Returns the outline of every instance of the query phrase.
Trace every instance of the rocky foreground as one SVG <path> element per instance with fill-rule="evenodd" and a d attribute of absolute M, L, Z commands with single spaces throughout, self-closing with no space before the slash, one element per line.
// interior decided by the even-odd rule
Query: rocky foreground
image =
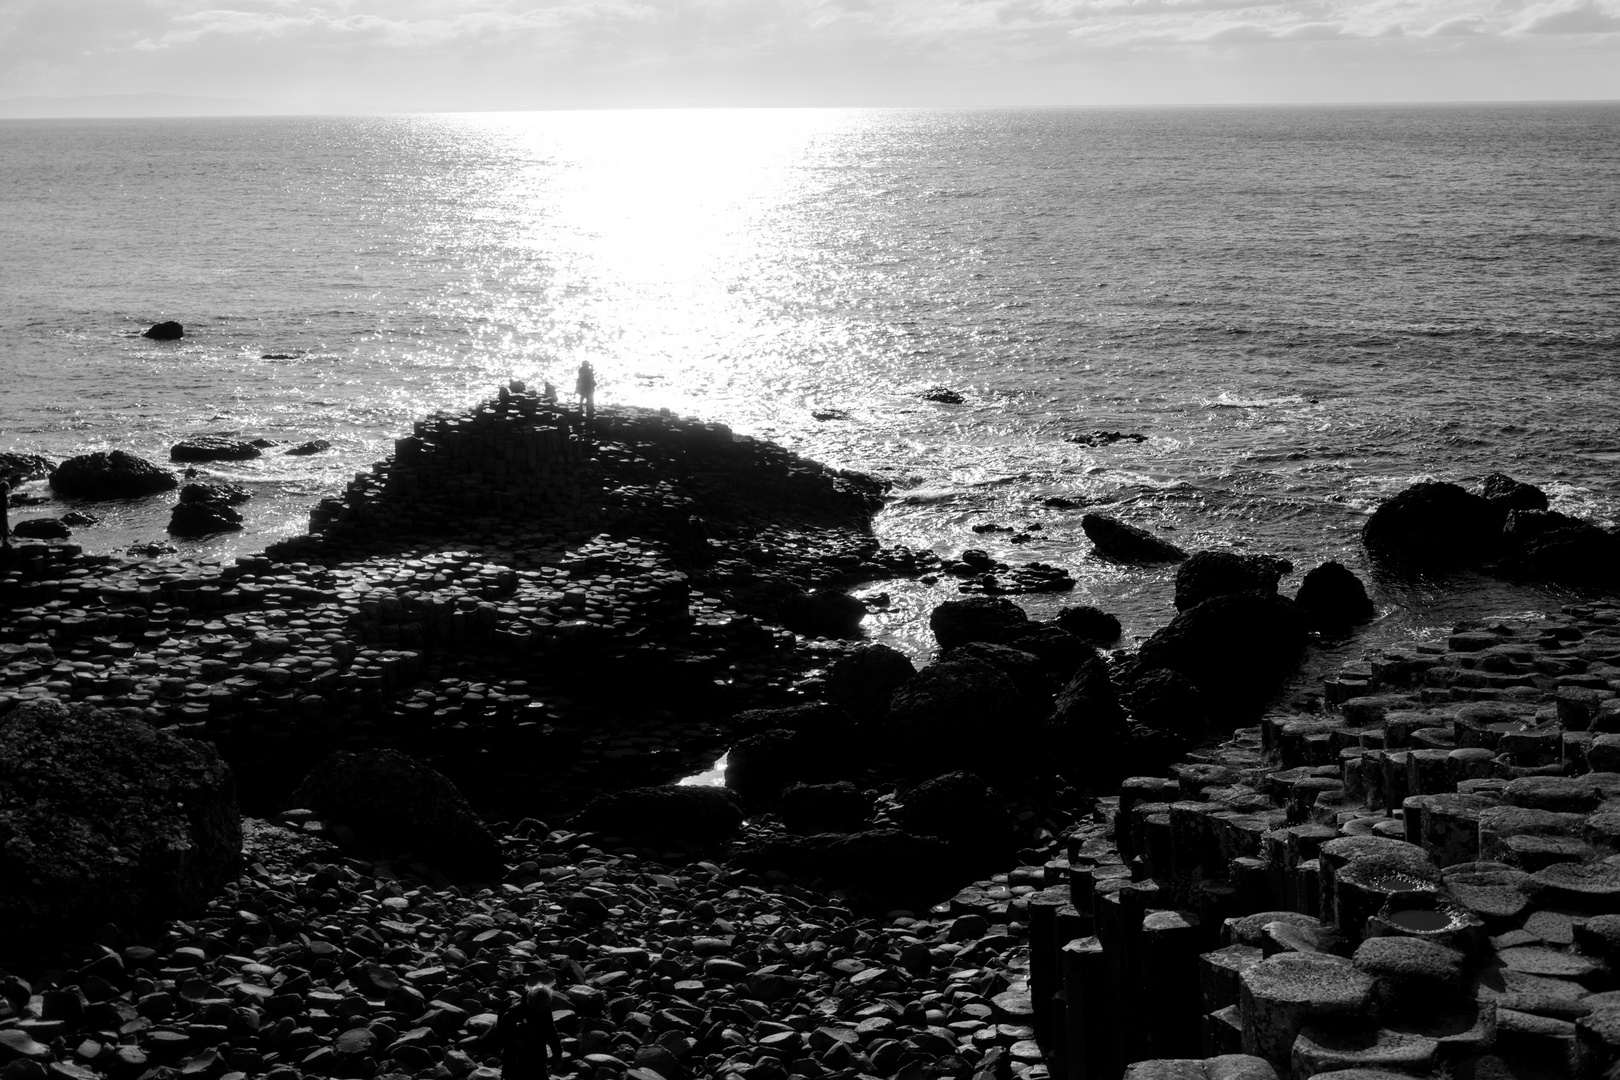
<path fill-rule="evenodd" d="M 487 1033 L 504 993 L 537 976 L 554 982 L 566 1053 L 554 1072 L 579 1077 L 1165 1077 L 1177 1080 L 1600 1075 L 1618 1064 L 1620 882 L 1620 611 L 1599 602 L 1543 620 L 1462 628 L 1446 643 L 1381 654 L 1326 680 L 1312 712 L 1267 712 L 1315 633 L 1342 633 L 1373 611 L 1359 580 L 1334 562 L 1311 570 L 1293 598 L 1280 595 L 1281 560 L 1174 549 L 1144 530 L 1091 513 L 1082 525 L 1106 558 L 1176 563 L 1176 617 L 1134 652 L 1099 653 L 1119 624 L 1092 608 L 1034 621 L 1007 595 L 1071 585 L 1060 569 L 879 547 L 868 528 L 882 488 L 712 425 L 642 411 L 605 412 L 589 423 L 514 385 L 472 413 L 423 420 L 392 455 L 313 511 L 310 534 L 226 565 L 86 556 L 70 542 L 17 544 L 0 579 L 0 1077 L 495 1076 Z M 1610 574 L 1613 534 L 1550 513 L 1527 485 L 1494 477 L 1481 495 L 1423 484 L 1368 523 L 1369 551 L 1420 563 L 1495 560 L 1517 574 L 1575 565 L 1586 580 Z M 932 613 L 939 656 L 927 666 L 859 640 L 862 583 L 950 574 L 967 596 Z M 106 490 L 110 468 L 159 484 L 162 467 L 104 456 L 57 469 L 90 490 Z M 176 515 L 229 528 L 228 492 L 182 494 Z M 664 786 L 728 746 L 727 790 Z"/>

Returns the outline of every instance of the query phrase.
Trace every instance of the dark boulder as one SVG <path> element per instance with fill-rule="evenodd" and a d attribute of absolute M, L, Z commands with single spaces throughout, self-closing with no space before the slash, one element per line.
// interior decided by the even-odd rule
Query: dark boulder
<path fill-rule="evenodd" d="M 211 745 L 166 735 L 144 722 L 105 712 L 46 701 L 26 704 L 0 718 L 0 955 L 14 955 L 78 938 L 110 920 L 127 928 L 195 914 L 240 872 L 242 834 L 233 778 Z"/>
<path fill-rule="evenodd" d="M 1519 481 L 1500 473 L 1492 473 L 1484 478 L 1480 494 L 1491 507 L 1499 520 L 1505 519 L 1508 512 L 1515 510 L 1547 510 L 1549 505 L 1547 495 L 1539 488 Z"/>
<path fill-rule="evenodd" d="M 795 733 L 784 730 L 771 730 L 745 737 L 731 746 L 727 754 L 724 778 L 726 787 L 747 805 L 761 805 L 773 802 L 787 786 L 804 779 L 804 763 L 797 748 Z"/>
<path fill-rule="evenodd" d="M 946 651 L 940 656 L 940 662 L 946 663 L 959 661 L 980 662 L 995 668 L 1011 680 L 1026 702 L 1032 702 L 1056 689 L 1049 686 L 1044 666 L 1036 656 L 1007 646 L 978 642 L 972 642 Z"/>
<path fill-rule="evenodd" d="M 1031 629 L 1007 642 L 1008 647 L 1037 657 L 1047 675 L 1056 679 L 1059 685 L 1066 683 L 1085 660 L 1095 655 L 1095 649 L 1090 643 L 1069 632 L 1056 623 L 1032 623 Z"/>
<path fill-rule="evenodd" d="M 180 490 L 178 500 L 181 504 L 194 503 L 211 503 L 238 504 L 248 501 L 251 497 L 251 493 L 240 485 L 228 483 L 194 483 L 186 483 Z"/>
<path fill-rule="evenodd" d="M 323 452 L 331 448 L 331 444 L 328 440 L 317 439 L 302 443 L 288 449 L 284 453 L 288 456 L 307 456 Z"/>
<path fill-rule="evenodd" d="M 1122 634 L 1121 624 L 1116 617 L 1093 606 L 1062 607 L 1055 618 L 1058 626 L 1085 642 L 1104 644 L 1117 640 Z"/>
<path fill-rule="evenodd" d="M 1083 662 L 1071 680 L 1057 696 L 1051 712 L 1042 726 L 1042 744 L 1049 755 L 1052 768 L 1067 777 L 1089 781 L 1104 779 L 1113 774 L 1112 758 L 1125 734 L 1126 717 L 1107 665 L 1101 658 L 1094 656 Z"/>
<path fill-rule="evenodd" d="M 957 868 L 953 864 L 948 843 L 934 836 L 920 836 L 900 829 L 876 829 L 848 834 L 828 833 L 806 836 L 775 837 L 742 846 L 731 860 L 744 869 L 760 873 L 777 870 L 808 884 L 818 880 L 849 891 L 859 904 L 876 907 L 910 906 L 923 909 L 951 894 L 959 884 Z"/>
<path fill-rule="evenodd" d="M 774 802 L 783 789 L 796 782 L 817 782 L 837 780 L 848 776 L 859 761 L 859 744 L 853 720 L 844 710 L 822 705 L 757 711 L 766 716 L 774 713 L 791 727 L 769 728 L 746 736 L 732 745 L 727 756 L 724 784 L 748 805 L 762 805 Z"/>
<path fill-rule="evenodd" d="M 894 750 L 906 765 L 932 772 L 987 761 L 993 762 L 1027 750 L 1025 742 L 1032 729 L 1028 716 L 1017 707 L 1022 697 L 1012 680 L 992 666 L 972 659 L 931 664 L 894 691 L 885 726 Z"/>
<path fill-rule="evenodd" d="M 780 605 L 778 616 L 783 627 L 805 636 L 845 639 L 860 637 L 861 623 L 867 612 L 863 602 L 838 589 L 819 589 L 788 597 Z"/>
<path fill-rule="evenodd" d="M 1350 570 L 1337 561 L 1328 561 L 1307 572 L 1296 594 L 1295 600 L 1309 627 L 1323 631 L 1339 631 L 1372 618 L 1375 610 L 1363 584 Z"/>
<path fill-rule="evenodd" d="M 63 524 L 71 528 L 90 527 L 100 524 L 101 520 L 98 516 L 74 509 L 62 515 L 60 519 Z"/>
<path fill-rule="evenodd" d="M 446 872 L 478 877 L 498 877 L 504 870 L 499 843 L 456 786 L 441 773 L 398 751 L 384 749 L 334 753 L 309 772 L 290 799 L 291 806 L 310 809 L 326 818 L 351 826 L 365 843 L 386 850 L 414 854 Z"/>
<path fill-rule="evenodd" d="M 862 645 L 841 656 L 828 667 L 825 678 L 825 700 L 846 709 L 857 721 L 870 721 L 879 719 L 887 712 L 894 689 L 917 673 L 912 661 L 897 650 L 887 645 L 873 643 Z"/>
<path fill-rule="evenodd" d="M 148 339 L 164 341 L 181 339 L 184 335 L 183 325 L 176 321 L 161 321 L 148 328 L 141 336 Z"/>
<path fill-rule="evenodd" d="M 1597 525 L 1553 511 L 1513 510 L 1507 514 L 1502 534 L 1506 552 L 1503 566 L 1512 572 L 1540 579 L 1582 583 L 1604 583 L 1620 578 L 1620 539 Z"/>
<path fill-rule="evenodd" d="M 852 716 L 838 705 L 825 702 L 810 702 L 800 705 L 744 710 L 733 715 L 728 722 L 731 732 L 739 737 L 775 730 L 784 730 L 794 733 L 812 733 L 826 731 L 841 734 L 847 731 L 852 723 Z"/>
<path fill-rule="evenodd" d="M 178 481 L 170 472 L 151 462 L 120 450 L 113 450 L 75 456 L 61 463 L 50 476 L 50 486 L 56 493 L 72 497 L 96 499 L 133 498 L 173 489 L 178 486 Z"/>
<path fill-rule="evenodd" d="M 8 484 L 14 487 L 26 481 L 42 479 L 49 475 L 53 467 L 49 460 L 38 455 L 15 453 L 0 453 L 0 481 Z"/>
<path fill-rule="evenodd" d="M 1024 610 L 1013 601 L 999 597 L 970 597 L 944 602 L 934 608 L 929 619 L 930 628 L 942 651 L 971 642 L 1003 643 L 1029 629 L 1030 621 Z"/>
<path fill-rule="evenodd" d="M 263 451 L 251 442 L 210 435 L 199 435 L 184 440 L 171 447 L 170 460 L 174 462 L 203 462 L 219 460 L 246 460 L 260 457 Z"/>
<path fill-rule="evenodd" d="M 936 403 L 957 405 L 964 402 L 963 396 L 958 392 L 943 386 L 935 386 L 924 391 L 919 395 L 923 400 Z"/>
<path fill-rule="evenodd" d="M 1105 558 L 1123 562 L 1153 562 L 1180 561 L 1189 557 L 1183 550 L 1143 529 L 1100 514 L 1089 513 L 1082 516 L 1081 524 L 1084 531 L 1093 544 L 1097 554 Z"/>
<path fill-rule="evenodd" d="M 1202 693 L 1212 714 L 1225 715 L 1247 714 L 1265 703 L 1294 669 L 1307 641 L 1303 616 L 1295 602 L 1276 595 L 1255 592 L 1217 596 L 1181 613 L 1140 647 L 1137 658 L 1143 669 L 1168 668 L 1184 674 Z"/>
<path fill-rule="evenodd" d="M 1127 700 L 1132 717 L 1140 724 L 1150 729 L 1184 735 L 1193 735 L 1202 731 L 1207 723 L 1207 707 L 1199 690 L 1187 677 L 1176 671 L 1164 668 L 1141 670 L 1130 684 Z"/>
<path fill-rule="evenodd" d="M 1486 500 L 1452 483 L 1423 482 L 1414 485 L 1383 501 L 1363 526 L 1362 541 L 1370 555 L 1391 562 L 1424 565 L 1463 564 L 1489 557 L 1497 546 L 1500 529 L 1497 514 Z"/>
<path fill-rule="evenodd" d="M 784 827 L 791 833 L 807 835 L 829 832 L 845 833 L 858 831 L 869 825 L 873 809 L 872 799 L 849 781 L 819 784 L 796 783 L 786 788 L 781 794 L 778 812 Z"/>
<path fill-rule="evenodd" d="M 44 517 L 19 519 L 11 524 L 11 534 L 16 538 L 47 540 L 68 539 L 71 534 L 71 529 L 61 518 Z"/>
<path fill-rule="evenodd" d="M 628 789 L 596 796 L 569 822 L 574 828 L 651 844 L 680 843 L 703 847 L 725 842 L 737 834 L 743 826 L 743 813 L 734 796 L 724 788 L 692 785 L 663 785 Z"/>
<path fill-rule="evenodd" d="M 904 794 L 903 799 L 889 814 L 894 822 L 911 833 L 936 836 L 949 842 L 965 873 L 975 874 L 1010 860 L 1017 845 L 1013 818 L 1005 799 L 977 774 L 964 771 L 955 771 L 924 781 Z"/>
<path fill-rule="evenodd" d="M 228 505 L 218 502 L 181 502 L 173 507 L 167 529 L 170 535 L 178 537 L 195 538 L 242 529 L 243 520 L 240 513 Z"/>
<path fill-rule="evenodd" d="M 1175 580 L 1175 607 L 1183 611 L 1213 596 L 1252 591 L 1275 593 L 1280 577 L 1292 570 L 1292 564 L 1286 560 L 1266 555 L 1249 555 L 1223 551 L 1202 551 L 1194 554 L 1178 567 Z"/>

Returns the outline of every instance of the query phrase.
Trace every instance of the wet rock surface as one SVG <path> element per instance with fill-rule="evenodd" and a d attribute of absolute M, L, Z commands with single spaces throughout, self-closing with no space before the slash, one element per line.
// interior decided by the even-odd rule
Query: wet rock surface
<path fill-rule="evenodd" d="M 204 462 L 222 460 L 231 461 L 248 460 L 261 456 L 263 450 L 253 442 L 214 435 L 200 435 L 183 440 L 170 448 L 170 460 L 174 462 Z"/>
<path fill-rule="evenodd" d="M 1100 514 L 1091 513 L 1081 516 L 1082 528 L 1100 556 L 1123 562 L 1172 562 L 1187 559 L 1187 553 L 1175 545 L 1139 527 Z"/>
<path fill-rule="evenodd" d="M 50 485 L 57 494 L 88 499 L 133 498 L 175 488 L 179 482 L 170 472 L 153 463 L 121 450 L 113 450 L 76 456 L 63 461 L 50 475 Z"/>

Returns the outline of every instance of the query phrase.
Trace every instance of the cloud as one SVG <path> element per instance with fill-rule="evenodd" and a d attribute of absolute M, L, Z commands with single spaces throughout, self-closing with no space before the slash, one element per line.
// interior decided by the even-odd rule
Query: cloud
<path fill-rule="evenodd" d="M 1592 0 L 1580 0 L 1567 7 L 1535 15 L 1515 28 L 1510 32 L 1528 34 L 1595 34 L 1620 32 L 1620 16 L 1605 10 Z"/>
<path fill-rule="evenodd" d="M 1430 37 L 1452 37 L 1473 36 L 1481 34 L 1486 30 L 1486 21 L 1478 15 L 1470 14 L 1444 20 L 1421 32 L 1421 36 Z"/>

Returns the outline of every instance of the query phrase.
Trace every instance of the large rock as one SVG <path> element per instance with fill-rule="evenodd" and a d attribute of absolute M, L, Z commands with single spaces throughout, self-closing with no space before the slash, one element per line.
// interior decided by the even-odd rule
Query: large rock
<path fill-rule="evenodd" d="M 456 786 L 441 773 L 398 751 L 384 749 L 334 753 L 309 772 L 290 799 L 291 805 L 315 811 L 322 816 L 351 826 L 367 844 L 420 856 L 443 871 L 478 877 L 498 877 L 504 870 L 499 843 Z"/>
<path fill-rule="evenodd" d="M 760 805 L 772 802 L 791 784 L 806 779 L 804 763 L 796 745 L 796 733 L 784 730 L 772 730 L 744 737 L 728 750 L 724 785 L 746 804 Z"/>
<path fill-rule="evenodd" d="M 1263 705 L 1293 671 L 1307 641 L 1304 620 L 1296 603 L 1283 597 L 1255 592 L 1217 596 L 1181 613 L 1140 647 L 1137 659 L 1144 669 L 1168 668 L 1182 673 L 1199 689 L 1213 714 L 1245 714 Z"/>
<path fill-rule="evenodd" d="M 174 462 L 203 462 L 219 460 L 248 460 L 261 456 L 262 450 L 252 442 L 211 435 L 199 435 L 185 439 L 171 447 L 170 460 Z"/>
<path fill-rule="evenodd" d="M 110 921 L 127 928 L 195 914 L 240 872 L 242 833 L 232 775 L 210 745 L 168 736 L 145 723 L 110 713 L 48 701 L 26 704 L 0 718 L 0 956 L 61 944 L 64 935 L 80 935 Z"/>
<path fill-rule="evenodd" d="M 175 320 L 159 322 L 148 328 L 141 336 L 153 340 L 180 340 L 184 335 L 183 325 Z"/>
<path fill-rule="evenodd" d="M 1498 520 L 1504 519 L 1511 510 L 1547 510 L 1549 503 L 1546 494 L 1539 488 L 1516 480 L 1504 474 L 1492 473 L 1484 478 L 1480 494 L 1492 508 Z"/>
<path fill-rule="evenodd" d="M 940 837 L 950 843 L 963 870 L 969 875 L 987 871 L 1010 859 L 1016 846 L 1012 815 L 1004 798 L 979 776 L 971 772 L 954 771 L 923 782 L 904 794 L 903 801 L 890 812 L 891 820 L 909 832 Z"/>
<path fill-rule="evenodd" d="M 742 810 L 734 796 L 723 788 L 689 785 L 663 785 L 628 789 L 596 796 L 570 822 L 574 828 L 620 837 L 647 844 L 682 843 L 699 846 L 708 846 L 729 840 L 741 830 L 744 820 Z"/>
<path fill-rule="evenodd" d="M 40 479 L 49 475 L 53 466 L 49 460 L 38 455 L 15 453 L 0 453 L 0 481 L 8 484 L 14 487 L 26 481 Z"/>
<path fill-rule="evenodd" d="M 180 490 L 178 499 L 179 503 L 214 503 L 237 504 L 248 501 L 251 497 L 251 493 L 240 485 L 222 482 L 204 483 L 186 483 Z"/>
<path fill-rule="evenodd" d="M 51 475 L 50 486 L 57 493 L 72 497 L 96 499 L 133 498 L 173 489 L 178 486 L 178 481 L 170 472 L 151 462 L 121 450 L 113 450 L 75 456 L 61 463 Z"/>
<path fill-rule="evenodd" d="M 946 601 L 935 607 L 930 616 L 930 627 L 942 651 L 972 642 L 1003 643 L 1029 630 L 1029 620 L 1025 610 L 1009 599 L 997 597 L 970 597 L 965 599 Z"/>
<path fill-rule="evenodd" d="M 1542 579 L 1576 582 L 1606 582 L 1620 576 L 1620 538 L 1596 525 L 1554 511 L 1514 509 L 1507 513 L 1502 532 L 1506 552 L 1505 567 L 1515 572 Z"/>
<path fill-rule="evenodd" d="M 870 643 L 858 647 L 833 662 L 828 668 L 825 678 L 827 700 L 846 709 L 858 722 L 879 720 L 887 712 L 893 691 L 917 672 L 910 659 L 892 647 L 877 643 Z"/>
<path fill-rule="evenodd" d="M 241 530 L 243 523 L 242 515 L 232 507 L 222 502 L 207 502 L 193 501 L 178 503 L 172 508 L 167 530 L 171 536 L 190 538 L 196 538 L 224 532 Z"/>
<path fill-rule="evenodd" d="M 805 636 L 846 639 L 860 637 L 861 623 L 867 612 L 863 602 L 838 589 L 817 589 L 789 597 L 780 604 L 779 617 L 783 627 Z"/>
<path fill-rule="evenodd" d="M 1114 776 L 1117 753 L 1126 735 L 1126 719 L 1107 666 L 1098 656 L 1086 660 L 1056 698 L 1051 713 L 1042 726 L 1042 745 L 1051 758 L 1051 766 L 1066 777 L 1091 782 Z"/>
<path fill-rule="evenodd" d="M 1175 605 L 1178 610 L 1185 610 L 1214 596 L 1253 591 L 1275 593 L 1280 577 L 1293 569 L 1288 560 L 1266 555 L 1251 555 L 1222 551 L 1201 551 L 1193 555 L 1178 567 L 1175 580 Z"/>
<path fill-rule="evenodd" d="M 1049 687 L 1044 664 L 1034 655 L 1008 646 L 974 642 L 949 649 L 941 655 L 940 662 L 945 663 L 964 661 L 988 664 L 1009 678 L 1018 689 L 1025 703 L 1031 703 L 1051 694 L 1057 687 Z"/>
<path fill-rule="evenodd" d="M 1470 563 L 1492 555 L 1499 540 L 1499 520 L 1494 509 L 1485 499 L 1449 482 L 1420 482 L 1383 501 L 1363 526 L 1362 541 L 1369 553 L 1383 560 L 1429 565 Z"/>
<path fill-rule="evenodd" d="M 1121 624 L 1116 617 L 1093 606 L 1083 605 L 1061 608 L 1055 618 L 1058 626 L 1084 641 L 1095 644 L 1105 644 L 1117 640 L 1122 634 Z"/>
<path fill-rule="evenodd" d="M 1103 515 L 1089 513 L 1082 516 L 1081 525 L 1100 556 L 1123 562 L 1150 562 L 1181 561 L 1188 557 L 1185 551 L 1143 529 Z"/>
<path fill-rule="evenodd" d="M 795 783 L 783 791 L 780 798 L 779 815 L 788 832 L 807 835 L 828 832 L 852 832 L 862 830 L 869 824 L 873 809 L 872 798 L 848 781 L 820 784 Z"/>
<path fill-rule="evenodd" d="M 781 871 L 807 884 L 817 879 L 855 894 L 855 899 L 877 907 L 905 905 L 924 908 L 948 896 L 959 884 L 949 844 L 935 836 L 920 836 L 900 829 L 877 829 L 848 834 L 774 837 L 745 846 L 734 855 L 733 862 L 754 872 Z"/>
<path fill-rule="evenodd" d="M 331 444 L 328 440 L 320 439 L 315 439 L 297 445 L 288 449 L 284 452 L 286 456 L 307 456 L 323 452 L 331 448 Z"/>
<path fill-rule="evenodd" d="M 12 523 L 11 528 L 12 535 L 19 538 L 47 540 L 70 538 L 71 529 L 61 518 L 48 517 L 19 519 Z"/>
<path fill-rule="evenodd" d="M 1336 561 L 1329 560 L 1307 572 L 1296 594 L 1296 601 L 1308 625 L 1313 629 L 1330 632 L 1339 631 L 1372 618 L 1375 610 L 1362 582 L 1348 569 Z"/>
<path fill-rule="evenodd" d="M 885 725 L 895 751 L 905 764 L 933 772 L 987 760 L 998 760 L 1024 748 L 1023 741 L 1030 733 L 1028 717 L 1008 704 L 1021 702 L 1021 695 L 1012 680 L 992 666 L 972 659 L 931 664 L 894 691 Z"/>
<path fill-rule="evenodd" d="M 1137 722 L 1151 729 L 1185 735 L 1193 735 L 1202 731 L 1207 724 L 1208 710 L 1202 695 L 1190 679 L 1177 671 L 1163 668 L 1142 670 L 1131 683 L 1127 698 L 1131 713 Z"/>

